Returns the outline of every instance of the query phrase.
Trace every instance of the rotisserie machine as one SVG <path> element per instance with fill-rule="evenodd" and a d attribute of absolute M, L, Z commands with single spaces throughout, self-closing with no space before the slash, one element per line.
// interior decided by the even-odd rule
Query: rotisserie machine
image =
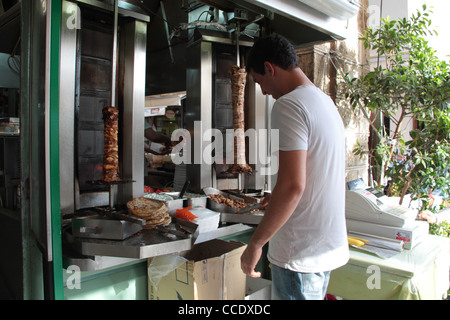
<path fill-rule="evenodd" d="M 134 227 L 141 222 L 137 219 L 127 219 L 121 210 L 129 199 L 144 195 L 144 115 L 145 99 L 147 27 L 149 17 L 117 6 L 97 1 L 63 1 L 63 12 L 61 32 L 60 127 L 60 174 L 61 210 L 65 243 L 80 254 L 95 260 L 97 256 L 106 256 L 138 259 L 190 249 L 197 230 L 194 224 L 174 221 L 178 230 L 172 230 L 170 237 L 157 230 L 146 230 L 137 236 L 128 237 L 127 231 L 134 233 L 140 227 L 130 229 L 126 224 L 130 223 Z M 196 31 L 195 40 L 187 47 L 187 94 L 185 116 L 185 125 L 194 143 L 192 157 L 197 157 L 196 152 L 204 153 L 212 139 L 210 129 L 217 129 L 222 132 L 232 127 L 232 112 L 229 73 L 230 66 L 240 62 L 238 58 L 251 46 L 251 41 L 215 35 L 207 30 Z M 267 185 L 267 176 L 260 174 L 258 164 L 253 164 L 254 174 L 225 174 L 226 164 L 193 162 L 186 164 L 186 179 L 190 180 L 190 192 L 202 192 L 203 188 L 263 190 Z M 102 182 L 104 141 L 104 123 L 101 112 L 105 106 L 116 107 L 119 112 L 118 139 L 120 181 L 109 183 Z M 246 125 L 256 130 L 267 128 L 266 100 L 250 79 L 246 87 Z M 250 228 L 239 224 L 218 229 L 228 229 L 227 234 Z M 98 216 L 106 221 L 92 225 L 86 223 Z M 74 219 L 81 220 L 81 228 L 73 232 Z M 119 235 L 103 237 L 117 227 Z M 99 261 L 90 261 L 90 265 L 100 269 Z M 72 224 L 64 225 L 66 220 L 72 220 Z"/>

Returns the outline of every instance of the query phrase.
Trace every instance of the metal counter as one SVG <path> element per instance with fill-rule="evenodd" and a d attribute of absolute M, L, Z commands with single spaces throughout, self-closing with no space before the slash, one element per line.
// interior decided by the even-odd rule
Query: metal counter
<path fill-rule="evenodd" d="M 74 237 L 68 229 L 64 233 L 64 262 L 66 266 L 73 265 L 77 265 L 81 271 L 87 271 L 98 270 L 125 263 L 135 260 L 145 259 L 161 255 L 177 253 L 190 250 L 195 244 L 226 236 L 232 235 L 244 231 L 252 230 L 253 227 L 239 223 L 221 227 L 215 230 L 199 234 L 195 229 L 191 237 L 184 238 L 179 236 L 164 234 L 154 229 L 150 230 L 142 230 L 137 234 L 124 240 L 109 240 L 82 238 Z"/>

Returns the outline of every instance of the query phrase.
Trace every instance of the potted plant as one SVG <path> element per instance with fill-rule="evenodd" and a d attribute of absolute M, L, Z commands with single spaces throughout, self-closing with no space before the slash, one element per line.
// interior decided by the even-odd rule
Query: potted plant
<path fill-rule="evenodd" d="M 378 65 L 366 74 L 354 79 L 347 74 L 343 75 L 347 92 L 346 97 L 354 108 L 363 108 L 368 115 L 367 110 L 371 111 L 373 117 L 381 114 L 390 121 L 391 128 L 388 132 L 384 126 L 378 127 L 371 123 L 372 133 L 376 138 L 377 143 L 368 150 L 364 150 L 358 142 L 353 151 L 357 155 L 369 154 L 369 158 L 376 170 L 378 186 L 384 188 L 388 195 L 399 197 L 401 205 L 406 194 L 410 195 L 412 200 L 421 200 L 421 210 L 429 205 L 431 192 L 439 192 L 444 200 L 449 198 L 450 172 L 450 71 L 449 62 L 437 59 L 435 52 L 428 44 L 424 36 L 437 33 L 430 29 L 431 21 L 429 17 L 430 12 L 424 4 L 421 11 L 419 10 L 408 19 L 404 18 L 396 20 L 382 19 L 380 27 L 367 29 L 360 38 L 366 48 L 374 50 L 378 53 Z M 407 133 L 401 128 L 406 120 L 412 118 L 417 121 L 418 126 Z M 404 138 L 409 133 L 409 139 Z"/>

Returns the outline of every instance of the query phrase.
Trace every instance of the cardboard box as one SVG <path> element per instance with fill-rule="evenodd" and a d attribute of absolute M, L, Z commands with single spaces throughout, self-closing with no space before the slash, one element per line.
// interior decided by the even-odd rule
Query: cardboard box
<path fill-rule="evenodd" d="M 190 251 L 183 255 L 187 260 L 174 270 L 171 271 L 161 279 L 156 287 L 149 279 L 148 288 L 148 300 L 244 300 L 246 291 L 246 276 L 242 271 L 240 265 L 240 258 L 246 246 L 244 243 L 232 241 L 226 241 L 215 239 L 210 241 L 205 242 L 195 245 Z M 150 266 L 152 259 L 149 259 L 148 264 Z"/>

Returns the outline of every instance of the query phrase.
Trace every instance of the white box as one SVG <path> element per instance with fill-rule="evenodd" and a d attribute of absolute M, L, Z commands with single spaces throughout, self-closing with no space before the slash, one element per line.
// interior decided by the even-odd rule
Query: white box
<path fill-rule="evenodd" d="M 429 234 L 429 227 L 427 222 L 423 221 L 415 221 L 407 225 L 400 227 L 395 227 L 350 219 L 346 219 L 347 229 L 348 232 L 361 233 L 383 237 L 391 239 L 402 240 L 404 241 L 404 249 L 410 250 L 423 240 L 423 237 Z"/>
<path fill-rule="evenodd" d="M 247 276 L 246 281 L 246 293 L 245 300 L 271 300 L 272 295 L 271 292 L 271 281 L 266 279 L 260 278 L 254 278 Z"/>
<path fill-rule="evenodd" d="M 200 206 L 195 206 L 187 210 L 198 218 L 191 221 L 198 225 L 198 230 L 199 234 L 202 233 L 215 230 L 218 228 L 220 220 L 220 213 Z"/>

